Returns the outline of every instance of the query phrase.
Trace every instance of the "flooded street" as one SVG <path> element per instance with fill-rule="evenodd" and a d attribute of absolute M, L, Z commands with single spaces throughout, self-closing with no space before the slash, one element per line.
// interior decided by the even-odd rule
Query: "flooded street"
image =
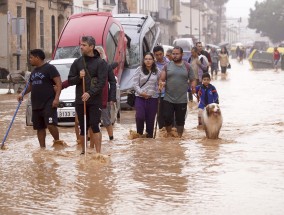
<path fill-rule="evenodd" d="M 48 133 L 46 150 L 40 150 L 35 130 L 25 126 L 25 101 L 21 106 L 5 144 L 8 149 L 0 151 L 0 182 L 0 214 L 142 214 L 235 214 L 280 215 L 284 214 L 284 98 L 283 90 L 284 84 L 284 71 L 251 71 L 247 61 L 239 65 L 235 60 L 231 60 L 232 67 L 226 78 L 214 77 L 212 83 L 218 90 L 224 122 L 218 140 L 209 140 L 205 138 L 205 132 L 197 129 L 197 106 L 190 107 L 186 122 L 186 129 L 182 139 L 172 138 L 164 138 L 162 132 L 157 131 L 157 139 L 128 139 L 130 129 L 135 130 L 134 111 L 122 111 L 120 122 L 114 126 L 114 141 L 110 142 L 104 128 L 102 152 L 110 157 L 106 163 L 101 163 L 92 158 L 94 153 L 90 148 L 86 158 L 80 155 L 81 149 L 77 145 L 73 126 L 69 128 L 60 127 L 60 137 L 70 146 L 64 149 L 53 149 L 51 135 Z M 16 95 L 1 94 L 0 99 L 0 132 L 2 141 L 17 106 Z"/>

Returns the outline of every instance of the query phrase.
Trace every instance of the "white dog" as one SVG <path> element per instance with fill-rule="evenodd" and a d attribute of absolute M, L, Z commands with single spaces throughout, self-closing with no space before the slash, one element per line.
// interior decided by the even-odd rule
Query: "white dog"
<path fill-rule="evenodd" d="M 219 133 L 222 126 L 223 119 L 219 105 L 215 103 L 211 103 L 204 108 L 202 116 L 202 123 L 204 127 L 207 139 L 218 139 Z"/>

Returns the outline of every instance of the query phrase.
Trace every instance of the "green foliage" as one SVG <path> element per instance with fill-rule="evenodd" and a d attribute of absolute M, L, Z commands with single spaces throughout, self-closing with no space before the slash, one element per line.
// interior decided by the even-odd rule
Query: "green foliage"
<path fill-rule="evenodd" d="M 274 42 L 281 42 L 284 38 L 284 7 L 283 0 L 266 0 L 260 3 L 258 2 L 255 3 L 255 8 L 254 10 L 250 9 L 250 12 L 249 23 L 248 27 L 252 29 L 256 29 L 256 32 L 268 37 Z"/>

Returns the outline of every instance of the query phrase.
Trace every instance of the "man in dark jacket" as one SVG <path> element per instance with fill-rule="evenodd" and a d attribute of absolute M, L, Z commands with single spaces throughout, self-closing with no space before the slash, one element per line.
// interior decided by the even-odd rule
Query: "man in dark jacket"
<path fill-rule="evenodd" d="M 204 55 L 207 59 L 209 63 L 209 64 L 206 70 L 202 71 L 205 73 L 209 71 L 209 67 L 211 66 L 212 62 L 210 55 L 207 51 L 203 50 L 203 47 L 201 42 L 197 42 L 196 45 L 196 46 L 198 50 L 198 55 Z"/>
<path fill-rule="evenodd" d="M 82 145 L 82 152 L 81 154 L 85 154 L 84 134 L 85 129 L 87 132 L 90 126 L 90 137 L 95 144 L 96 152 L 99 153 L 101 152 L 101 134 L 99 126 L 100 119 L 101 115 L 102 101 L 102 90 L 106 82 L 107 74 L 107 63 L 102 59 L 100 57 L 99 53 L 95 49 L 95 39 L 91 36 L 84 36 L 81 38 L 80 47 L 82 56 L 75 60 L 71 67 L 69 72 L 68 81 L 70 85 L 76 85 L 76 93 L 75 104 L 76 112 L 78 116 L 80 128 L 80 141 Z M 84 102 L 86 102 L 86 127 L 88 128 L 84 128 Z M 83 79 L 85 79 L 85 93 L 83 90 Z"/>

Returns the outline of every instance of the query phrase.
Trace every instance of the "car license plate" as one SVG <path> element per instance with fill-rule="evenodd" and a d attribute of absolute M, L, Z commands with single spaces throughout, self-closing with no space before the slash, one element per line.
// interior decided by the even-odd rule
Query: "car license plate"
<path fill-rule="evenodd" d="M 58 112 L 58 117 L 61 118 L 71 117 L 75 117 L 75 111 L 70 111 L 72 110 L 66 111 L 62 111 L 62 110 Z"/>

